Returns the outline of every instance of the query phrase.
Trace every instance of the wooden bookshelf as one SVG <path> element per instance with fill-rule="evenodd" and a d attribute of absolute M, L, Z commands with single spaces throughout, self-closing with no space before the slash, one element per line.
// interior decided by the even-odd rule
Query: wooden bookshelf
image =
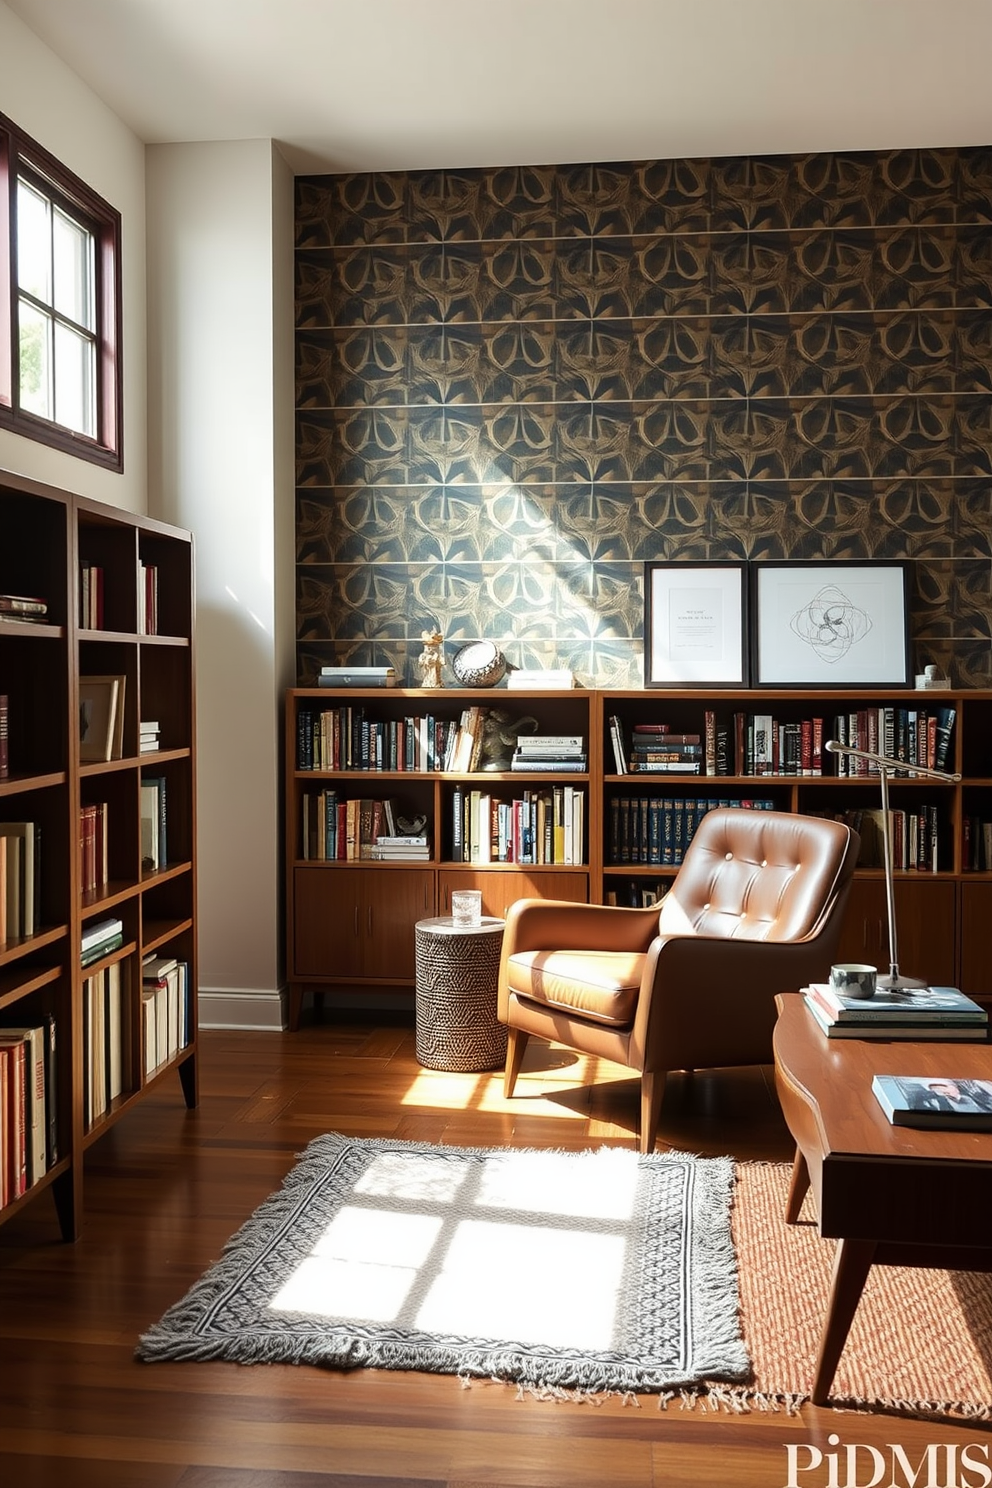
<path fill-rule="evenodd" d="M 927 843 L 917 865 L 897 868 L 895 875 L 901 965 L 937 984 L 955 985 L 992 1006 L 992 949 L 984 927 L 992 916 L 992 693 L 982 691 L 822 690 L 642 690 L 527 693 L 502 689 L 290 689 L 286 699 L 286 903 L 291 1027 L 296 1027 L 305 990 L 386 989 L 413 985 L 415 920 L 447 912 L 453 888 L 481 888 L 485 913 L 501 915 L 514 899 L 530 895 L 630 906 L 662 895 L 673 878 L 688 837 L 624 857 L 616 835 L 620 809 L 666 812 L 697 812 L 724 801 L 799 813 L 844 814 L 870 838 L 871 814 L 881 807 L 878 776 L 838 775 L 836 758 L 821 749 L 841 718 L 884 728 L 886 708 L 896 716 L 954 710 L 945 768 L 963 778 L 954 784 L 901 776 L 890 783 L 891 808 L 917 843 L 924 823 Z M 540 732 L 583 734 L 588 771 L 575 777 L 394 768 L 387 752 L 380 767 L 358 761 L 324 760 L 322 768 L 300 767 L 300 716 L 350 709 L 389 741 L 399 719 L 426 717 L 448 723 L 472 705 L 536 719 Z M 584 795 L 582 854 L 572 863 L 471 862 L 452 851 L 454 793 L 478 788 L 498 801 L 512 801 L 524 788 L 549 789 L 566 779 Z M 346 798 L 396 799 L 407 819 L 426 818 L 431 856 L 416 864 L 318 857 L 303 848 L 304 799 L 321 790 Z M 841 949 L 841 957 L 888 966 L 884 873 L 879 859 L 857 871 Z M 700 774 L 621 772 L 613 751 L 611 720 L 619 721 L 628 768 L 635 725 L 667 725 L 673 734 L 698 735 L 703 749 Z M 794 740 L 805 721 L 821 720 L 820 773 L 794 773 L 781 753 L 765 766 L 734 758 L 735 714 L 751 718 L 771 718 L 784 749 L 786 729 Z M 732 739 L 725 774 L 707 774 L 706 716 Z M 866 738 L 859 745 L 885 752 L 885 738 Z M 988 845 L 974 838 L 988 822 Z"/>
<path fill-rule="evenodd" d="M 0 1223 L 44 1189 L 51 1188 L 65 1238 L 78 1236 L 84 1215 L 83 1152 L 163 1077 L 177 1071 L 187 1105 L 196 1104 L 196 987 L 197 983 L 192 539 L 186 531 L 5 473 L 0 476 L 0 592 L 40 597 L 48 608 L 43 623 L 0 622 L 0 691 L 9 698 L 9 775 L 0 781 L 0 822 L 37 825 L 34 924 L 0 939 L 0 1022 L 7 1026 L 54 1026 L 55 1057 L 46 1091 L 59 1154 L 39 1180 L 0 1209 Z M 142 1018 L 142 960 L 152 952 L 188 967 L 182 1038 L 147 1075 Z M 114 677 L 120 721 L 109 759 L 81 760 L 81 678 Z M 165 857 L 155 871 L 142 869 L 141 784 L 152 776 L 165 781 Z M 79 948 L 87 931 L 105 920 L 120 920 L 120 932 L 97 962 L 82 968 Z M 84 983 L 106 976 L 116 989 L 111 1036 Z M 151 606 L 155 634 L 140 626 L 142 571 L 151 565 L 157 580 Z M 85 809 L 100 820 L 97 870 L 83 848 Z M 87 1097 L 94 1070 L 106 1080 L 112 1052 L 116 1085 L 94 1104 Z M 139 722 L 159 723 L 158 751 L 139 753 Z M 83 568 L 88 586 L 99 571 L 100 608 L 83 604 Z"/>

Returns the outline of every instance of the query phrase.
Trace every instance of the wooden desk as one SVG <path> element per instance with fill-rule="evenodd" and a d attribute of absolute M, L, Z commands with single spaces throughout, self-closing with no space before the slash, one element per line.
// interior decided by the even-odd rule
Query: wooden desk
<path fill-rule="evenodd" d="M 827 1038 L 816 1024 L 799 993 L 777 995 L 778 1020 L 773 1037 L 777 1090 L 785 1118 L 797 1146 L 785 1220 L 795 1224 L 806 1192 L 812 1186 L 820 1235 L 838 1240 L 811 1397 L 817 1405 L 825 1402 L 871 1264 L 917 1265 L 956 1270 L 992 1271 L 992 1250 L 987 1217 L 992 1206 L 992 1133 L 918 1130 L 891 1125 L 870 1090 L 874 1073 L 992 1079 L 992 1045 L 986 1043 L 884 1041 Z"/>

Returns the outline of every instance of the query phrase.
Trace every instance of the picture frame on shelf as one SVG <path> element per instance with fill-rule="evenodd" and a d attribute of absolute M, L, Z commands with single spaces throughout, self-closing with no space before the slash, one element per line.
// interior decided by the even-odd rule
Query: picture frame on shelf
<path fill-rule="evenodd" d="M 907 687 L 912 685 L 908 614 L 909 565 L 901 561 L 802 562 L 777 561 L 752 563 L 751 609 L 755 618 L 752 663 L 755 687 Z"/>
<path fill-rule="evenodd" d="M 96 675 L 79 677 L 79 699 L 80 761 L 84 763 L 104 762 L 121 757 L 123 738 L 123 695 L 126 678 L 119 675 Z"/>
<path fill-rule="evenodd" d="M 749 681 L 748 615 L 749 593 L 746 562 L 731 561 L 695 562 L 679 561 L 650 561 L 645 564 L 644 684 L 646 688 L 748 687 Z"/>

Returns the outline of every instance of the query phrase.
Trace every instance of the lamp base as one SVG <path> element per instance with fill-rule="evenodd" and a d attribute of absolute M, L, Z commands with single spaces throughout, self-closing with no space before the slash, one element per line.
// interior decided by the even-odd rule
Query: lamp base
<path fill-rule="evenodd" d="M 876 985 L 879 990 L 890 992 L 929 992 L 929 983 L 920 979 L 904 976 L 895 971 L 877 978 Z"/>

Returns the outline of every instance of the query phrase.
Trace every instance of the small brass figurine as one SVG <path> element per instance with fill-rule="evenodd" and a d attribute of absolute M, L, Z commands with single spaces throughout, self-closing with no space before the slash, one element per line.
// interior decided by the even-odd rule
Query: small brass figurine
<path fill-rule="evenodd" d="M 442 647 L 443 643 L 443 635 L 439 629 L 422 630 L 422 640 L 425 646 L 416 663 L 422 678 L 421 686 L 425 689 L 441 689 L 443 685 L 441 678 L 443 663 Z"/>

